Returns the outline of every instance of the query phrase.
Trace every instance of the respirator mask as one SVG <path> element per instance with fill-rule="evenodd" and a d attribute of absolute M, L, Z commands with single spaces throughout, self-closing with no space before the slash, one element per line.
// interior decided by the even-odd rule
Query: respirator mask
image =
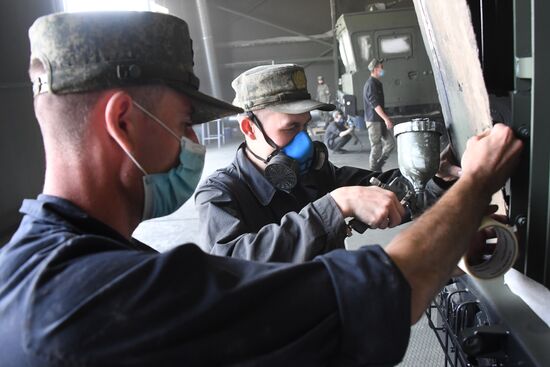
<path fill-rule="evenodd" d="M 282 191 L 289 192 L 296 186 L 299 176 L 308 173 L 311 169 L 318 170 L 322 168 L 328 157 L 328 151 L 325 145 L 319 142 L 313 142 L 306 131 L 302 130 L 284 147 L 279 147 L 266 133 L 259 119 L 250 111 L 248 115 L 261 131 L 267 143 L 275 149 L 268 157 L 264 159 L 253 152 L 250 148 L 245 147 L 252 155 L 266 164 L 264 175 L 269 182 L 277 189 Z"/>

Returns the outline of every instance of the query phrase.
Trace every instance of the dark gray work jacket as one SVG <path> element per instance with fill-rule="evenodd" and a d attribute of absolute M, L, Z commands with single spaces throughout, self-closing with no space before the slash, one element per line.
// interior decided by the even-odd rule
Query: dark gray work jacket
<path fill-rule="evenodd" d="M 215 172 L 200 185 L 196 192 L 195 201 L 199 213 L 200 231 L 199 244 L 204 251 L 217 255 L 230 256 L 259 261 L 302 262 L 337 248 L 343 248 L 346 231 L 345 219 L 329 192 L 342 186 L 369 185 L 370 177 L 377 177 L 383 182 L 388 182 L 399 173 L 398 169 L 380 173 L 352 167 L 337 167 L 328 162 L 318 171 L 311 170 L 307 175 L 299 177 L 298 185 L 289 193 L 275 189 L 247 157 L 243 145 L 237 151 L 235 160 L 228 166 Z"/>

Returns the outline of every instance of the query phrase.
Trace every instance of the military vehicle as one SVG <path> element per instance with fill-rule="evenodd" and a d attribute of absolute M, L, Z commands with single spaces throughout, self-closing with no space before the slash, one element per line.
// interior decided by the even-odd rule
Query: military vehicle
<path fill-rule="evenodd" d="M 388 8 L 382 3 L 380 7 L 372 6 L 370 11 L 344 14 L 340 16 L 335 25 L 336 35 L 339 45 L 339 51 L 345 71 L 340 78 L 340 87 L 338 93 L 338 104 L 348 115 L 363 116 L 363 87 L 370 74 L 368 64 L 373 58 L 384 59 L 385 74 L 382 79 L 385 97 L 385 106 L 390 115 L 425 113 L 439 109 L 439 102 L 430 61 L 427 55 L 412 1 L 403 7 Z"/>

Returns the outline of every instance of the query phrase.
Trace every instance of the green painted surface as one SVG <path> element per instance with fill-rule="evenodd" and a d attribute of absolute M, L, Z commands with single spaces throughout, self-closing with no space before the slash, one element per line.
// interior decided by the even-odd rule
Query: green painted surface
<path fill-rule="evenodd" d="M 367 65 L 374 57 L 384 59 L 385 75 L 382 79 L 385 95 L 386 108 L 396 108 L 410 106 L 435 104 L 439 103 L 431 65 L 425 50 L 414 7 L 383 10 L 369 12 L 343 14 L 336 23 L 336 30 L 340 52 L 346 70 L 342 75 L 342 92 L 357 96 L 357 108 L 359 112 L 364 109 L 362 95 L 363 86 L 370 75 Z"/>

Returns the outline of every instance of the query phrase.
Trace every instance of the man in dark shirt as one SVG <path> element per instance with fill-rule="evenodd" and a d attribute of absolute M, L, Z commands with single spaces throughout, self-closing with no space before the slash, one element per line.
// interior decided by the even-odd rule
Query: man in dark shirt
<path fill-rule="evenodd" d="M 190 243 L 161 254 L 130 239 L 139 221 L 171 213 L 191 195 L 203 166 L 204 148 L 197 144 L 191 125 L 237 111 L 234 107 L 198 92 L 198 79 L 194 76 L 191 44 L 186 23 L 170 15 L 145 12 L 119 12 L 111 13 L 65 13 L 39 18 L 30 29 L 31 49 L 30 74 L 35 95 L 34 104 L 46 151 L 46 171 L 43 192 L 36 200 L 24 200 L 21 210 L 24 216 L 17 232 L 0 251 L 0 366 L 137 366 L 260 365 L 264 366 L 385 365 L 399 363 L 405 351 L 411 323 L 415 323 L 465 251 L 493 192 L 503 185 L 522 144 L 514 140 L 509 129 L 500 126 L 472 140 L 463 161 L 463 175 L 419 225 L 413 225 L 384 252 L 378 245 L 352 252 L 336 251 L 300 265 L 263 264 L 207 255 Z"/>
<path fill-rule="evenodd" d="M 383 64 L 381 60 L 373 59 L 368 66 L 371 73 L 369 78 L 364 85 L 363 93 L 365 120 L 368 131 L 371 148 L 369 161 L 371 170 L 376 171 L 381 171 L 386 161 L 395 147 L 395 143 L 391 131 L 393 127 L 393 123 L 389 116 L 385 113 L 385 108 L 383 87 L 380 79 L 384 74 Z"/>
<path fill-rule="evenodd" d="M 354 125 L 347 125 L 342 112 L 339 110 L 335 110 L 333 113 L 333 120 L 329 124 L 325 132 L 324 140 L 327 147 L 331 150 L 338 153 L 342 153 L 347 152 L 342 148 L 351 140 L 351 135 L 354 129 Z"/>

